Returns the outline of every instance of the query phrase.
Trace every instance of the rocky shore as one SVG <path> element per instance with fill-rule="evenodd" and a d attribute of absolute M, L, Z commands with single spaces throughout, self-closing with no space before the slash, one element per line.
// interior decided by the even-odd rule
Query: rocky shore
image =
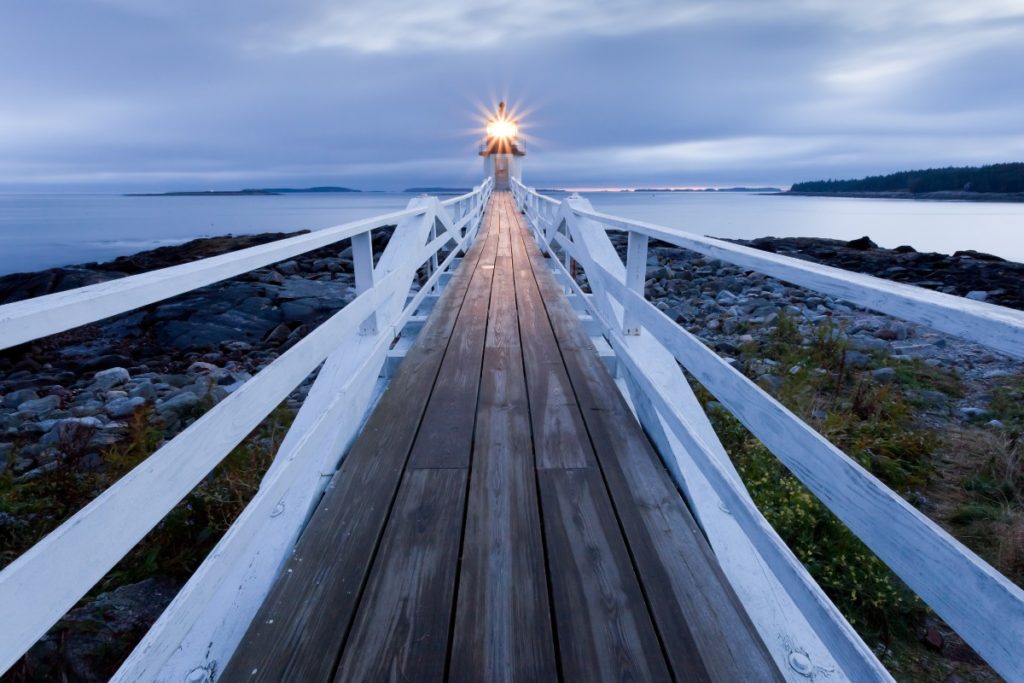
<path fill-rule="evenodd" d="M 756 348 L 775 332 L 781 315 L 791 318 L 800 337 L 810 339 L 821 322 L 832 323 L 846 346 L 849 365 L 865 368 L 874 364 L 871 354 L 897 360 L 917 360 L 934 367 L 956 370 L 967 382 L 966 396 L 955 407 L 965 419 L 986 415 L 987 381 L 1024 371 L 1018 362 L 981 346 L 920 326 L 859 308 L 852 303 L 798 287 L 669 245 L 653 241 L 649 251 L 646 296 L 660 309 L 740 368 L 764 370 L 754 374 L 771 387 L 780 385 L 787 368 L 772 367 L 772 361 L 745 354 L 744 347 Z M 762 250 L 979 300 L 1024 310 L 1024 264 L 1010 262 L 991 255 L 969 251 L 949 255 L 918 252 L 907 246 L 883 250 L 867 237 L 847 242 L 817 238 L 765 238 L 736 242 Z M 877 368 L 875 377 L 883 379 L 894 374 L 889 368 Z M 625 254 L 625 238 L 616 247 Z"/>
<path fill-rule="evenodd" d="M 100 477 L 110 469 L 109 454 L 132 434 L 132 421 L 142 419 L 167 440 L 291 346 L 355 296 L 351 250 L 343 245 L 326 248 L 91 325 L 0 352 L 0 567 L 7 564 L 62 520 L 20 503 L 18 490 L 72 472 L 81 478 Z M 851 304 L 655 242 L 649 251 L 647 295 L 662 310 L 764 386 L 777 391 L 790 375 L 807 369 L 783 366 L 760 351 L 784 319 L 792 321 L 800 335 L 810 338 L 823 321 L 833 322 L 845 341 L 844 361 L 882 383 L 892 381 L 898 372 L 878 359 L 905 360 L 957 372 L 965 388 L 954 397 L 922 386 L 913 389 L 931 422 L 1002 426 L 990 407 L 993 382 L 1021 371 L 1019 365 L 982 347 L 860 309 Z M 919 253 L 910 248 L 880 249 L 866 238 L 848 243 L 808 238 L 763 238 L 746 243 L 753 247 L 1024 310 L 1024 266 L 972 251 L 949 255 Z M 60 671 L 76 680 L 97 680 L 110 673 L 110 661 L 123 656 L 130 643 L 112 647 L 110 633 L 141 633 L 173 594 L 176 579 L 159 576 L 92 597 L 37 646 L 9 680 L 33 680 L 33 671 Z M 201 239 L 113 260 L 0 278 L 0 304 L 174 265 L 281 238 L 286 234 Z M 128 600 L 133 605 L 115 625 L 79 628 L 83 612 Z M 312 379 L 289 398 L 288 408 L 296 409 Z M 377 250 L 387 242 L 388 230 L 374 235 Z"/>
<path fill-rule="evenodd" d="M 121 475 L 118 462 L 126 451 L 138 450 L 137 440 L 158 447 L 280 355 L 355 296 L 351 248 L 344 244 L 313 252 L 102 321 L 0 352 L 0 567 L 5 566 Z M 144 631 L 175 592 L 167 587 L 180 584 L 180 577 L 157 576 L 160 580 L 129 584 L 87 600 L 40 642 L 4 680 L 47 680 L 66 675 L 72 680 L 105 680 L 133 642 Z M 209 238 L 149 251 L 99 264 L 87 264 L 0 277 L 0 303 L 8 303 L 175 265 L 290 236 L 281 232 L 246 236 Z M 215 540 L 202 527 L 209 520 L 184 519 L 205 542 L 181 563 L 192 567 Z M 119 610 L 116 620 L 90 619 L 104 599 L 118 605 L 128 599 L 136 608 Z M 295 412 L 312 382 L 312 375 L 287 400 L 284 411 Z M 374 251 L 382 250 L 391 232 L 385 228 L 374 232 Z M 246 487 L 258 486 L 260 472 L 246 471 Z"/>

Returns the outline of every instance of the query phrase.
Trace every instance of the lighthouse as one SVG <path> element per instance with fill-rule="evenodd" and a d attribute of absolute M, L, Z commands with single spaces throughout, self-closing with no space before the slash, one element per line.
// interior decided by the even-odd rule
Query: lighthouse
<path fill-rule="evenodd" d="M 487 121 L 485 142 L 481 145 L 480 154 L 484 159 L 484 174 L 494 178 L 494 189 L 505 190 L 509 189 L 509 177 L 521 181 L 521 159 L 525 154 L 518 144 L 518 122 L 507 113 L 505 102 L 500 102 L 496 115 Z"/>

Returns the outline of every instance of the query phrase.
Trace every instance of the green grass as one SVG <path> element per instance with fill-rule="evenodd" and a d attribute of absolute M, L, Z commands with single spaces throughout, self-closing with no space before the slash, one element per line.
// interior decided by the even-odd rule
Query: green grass
<path fill-rule="evenodd" d="M 773 333 L 756 348 L 747 349 L 747 355 L 776 360 L 781 384 L 773 392 L 787 407 L 897 492 L 904 493 L 927 485 L 935 473 L 933 454 L 942 441 L 935 433 L 915 426 L 915 408 L 905 393 L 915 385 L 935 379 L 950 392 L 959 386 L 959 379 L 919 363 L 902 364 L 894 383 L 874 382 L 865 370 L 847 366 L 848 343 L 842 329 L 829 320 L 821 323 L 805 338 L 792 316 L 782 314 Z M 870 641 L 910 643 L 927 609 L 899 579 L 755 438 L 725 410 L 712 410 L 710 418 L 759 509 L 856 629 Z M 886 364 L 885 357 L 873 355 L 872 366 Z"/>
<path fill-rule="evenodd" d="M 102 592 L 155 575 L 186 577 L 194 570 L 256 492 L 260 482 L 294 416 L 282 403 L 150 532 L 103 580 L 93 592 Z M 54 471 L 27 482 L 15 485 L 9 473 L 0 478 L 0 511 L 13 515 L 19 523 L 0 527 L 0 566 L 5 566 L 20 555 L 155 451 L 164 439 L 163 428 L 147 408 L 142 408 L 129 419 L 121 440 L 103 453 L 104 467 L 94 472 L 80 471 L 74 458 L 64 458 Z"/>

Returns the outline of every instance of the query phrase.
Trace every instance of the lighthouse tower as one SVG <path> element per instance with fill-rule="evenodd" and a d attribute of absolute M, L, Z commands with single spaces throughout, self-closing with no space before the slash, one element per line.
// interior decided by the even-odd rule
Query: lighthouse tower
<path fill-rule="evenodd" d="M 509 190 L 509 178 L 513 177 L 521 181 L 521 158 L 526 154 L 517 143 L 518 129 L 517 121 L 509 116 L 504 102 L 500 102 L 496 116 L 488 120 L 486 138 L 480 149 L 480 154 L 484 159 L 484 176 L 493 176 L 496 190 Z"/>

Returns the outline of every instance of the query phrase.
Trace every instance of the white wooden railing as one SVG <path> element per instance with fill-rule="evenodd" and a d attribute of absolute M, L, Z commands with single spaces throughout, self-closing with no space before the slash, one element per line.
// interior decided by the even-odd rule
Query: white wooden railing
<path fill-rule="evenodd" d="M 598 213 L 587 200 L 574 195 L 560 202 L 512 180 L 512 191 L 542 249 L 551 255 L 552 268 L 569 291 L 578 296 L 616 354 L 627 396 L 700 521 L 724 570 L 784 674 L 793 681 L 824 673 L 832 680 L 892 680 L 887 672 L 756 508 L 679 367 L 684 367 L 780 459 L 827 507 L 997 671 L 1008 680 L 1024 681 L 1024 592 L 912 506 L 644 298 L 648 240 L 653 238 L 982 344 L 1016 358 L 1024 358 L 1024 313 L 1017 311 L 761 251 L 675 229 Z M 628 233 L 627 257 L 624 264 L 607 235 L 609 229 Z M 570 274 L 570 260 L 583 267 L 591 292 L 585 293 Z"/>
<path fill-rule="evenodd" d="M 353 300 L 0 572 L 0 672 L 6 671 L 319 365 L 321 369 L 256 495 L 115 676 L 115 680 L 211 680 L 230 657 L 372 404 L 390 345 L 474 239 L 494 181 L 487 179 L 470 193 L 444 201 L 425 196 L 412 199 L 406 209 L 194 262 L 0 307 L 0 350 L 117 314 L 344 240 L 351 240 L 357 295 Z M 371 234 L 374 229 L 396 225 L 386 248 L 374 266 Z M 425 266 L 430 277 L 416 290 L 417 271 Z"/>

